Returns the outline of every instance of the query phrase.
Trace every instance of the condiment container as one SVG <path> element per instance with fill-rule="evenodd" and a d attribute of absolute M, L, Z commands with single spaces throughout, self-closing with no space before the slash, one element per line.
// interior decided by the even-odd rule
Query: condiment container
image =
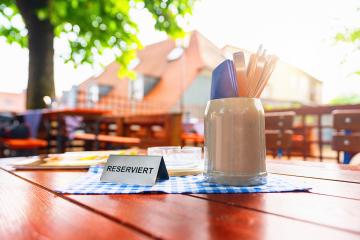
<path fill-rule="evenodd" d="M 265 132 L 265 124 L 264 111 L 260 99 L 256 98 L 237 97 L 235 98 L 225 98 L 212 100 L 208 101 L 205 113 L 205 176 L 208 181 L 223 184 L 239 186 L 249 186 L 266 184 L 266 165 L 265 161 L 266 157 Z"/>

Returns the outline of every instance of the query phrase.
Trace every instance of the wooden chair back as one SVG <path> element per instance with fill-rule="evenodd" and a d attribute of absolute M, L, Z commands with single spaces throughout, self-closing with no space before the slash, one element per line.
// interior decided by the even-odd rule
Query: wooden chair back
<path fill-rule="evenodd" d="M 265 124 L 266 146 L 268 151 L 272 153 L 275 158 L 275 156 L 282 157 L 284 149 L 287 153 L 288 157 L 290 157 L 290 151 L 289 149 L 291 146 L 293 131 L 292 131 L 295 114 L 295 112 L 272 112 L 265 114 Z"/>
<path fill-rule="evenodd" d="M 332 140 L 332 149 L 338 151 L 338 162 L 340 162 L 340 156 L 339 152 L 344 151 L 344 158 L 343 163 L 347 164 L 350 163 L 352 156 L 359 152 L 360 152 L 360 109 L 355 109 L 353 110 L 335 110 L 332 112 L 333 118 L 333 126 L 335 130 Z"/>
<path fill-rule="evenodd" d="M 169 114 L 147 115 L 131 116 L 123 118 L 122 127 L 122 136 L 129 137 L 136 137 L 141 139 L 141 144 L 140 142 L 139 147 L 144 148 L 154 146 L 178 146 L 181 144 L 182 122 L 182 114 L 175 113 L 177 114 Z"/>
<path fill-rule="evenodd" d="M 110 149 L 117 148 L 121 145 L 125 146 L 129 146 L 128 142 L 124 142 L 124 140 L 133 140 L 137 139 L 140 141 L 132 142 L 130 145 L 142 148 L 145 148 L 153 146 L 169 146 L 173 145 L 177 146 L 181 145 L 182 122 L 182 114 L 159 114 L 155 115 L 138 115 L 125 117 L 121 116 L 109 116 L 103 117 L 99 123 L 99 137 L 95 140 L 95 134 L 90 134 L 94 131 L 89 131 L 85 134 L 77 134 L 76 139 L 88 140 L 89 146 L 85 149 L 90 149 L 94 147 L 90 142 L 95 142 L 97 145 L 96 149 Z"/>

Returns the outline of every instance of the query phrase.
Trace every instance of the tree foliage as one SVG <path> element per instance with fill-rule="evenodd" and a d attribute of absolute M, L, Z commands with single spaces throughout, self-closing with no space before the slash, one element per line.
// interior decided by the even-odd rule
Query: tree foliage
<path fill-rule="evenodd" d="M 354 94 L 352 95 L 345 95 L 336 97 L 331 100 L 330 99 L 330 104 L 335 105 L 355 104 L 356 104 L 360 103 L 360 95 Z"/>
<path fill-rule="evenodd" d="M 121 65 L 120 72 L 121 76 L 132 73 L 126 69 L 128 65 L 135 56 L 136 49 L 140 48 L 141 44 L 138 38 L 139 29 L 137 24 L 132 18 L 130 13 L 132 9 L 146 9 L 152 16 L 155 20 L 155 29 L 166 32 L 173 37 L 179 37 L 184 34 L 179 23 L 187 14 L 191 14 L 191 10 L 194 0 L 47 0 L 26 0 L 40 3 L 35 13 L 40 20 L 49 20 L 53 27 L 54 31 L 55 37 L 65 39 L 70 49 L 69 54 L 62 56 L 66 62 L 71 62 L 77 65 L 85 63 L 94 64 L 97 55 L 101 55 L 105 49 L 110 49 L 116 59 Z M 23 47 L 27 47 L 27 32 L 26 27 L 21 18 L 17 4 L 21 0 L 0 0 L 0 35 L 4 36 L 9 43 L 17 43 Z M 47 2 L 44 6 L 44 1 Z"/>
<path fill-rule="evenodd" d="M 336 36 L 336 40 L 350 43 L 354 43 L 358 45 L 359 48 L 360 46 L 360 28 L 356 28 L 358 29 L 348 30 L 346 30 L 346 31 L 342 33 L 338 33 Z"/>
<path fill-rule="evenodd" d="M 342 32 L 337 33 L 335 37 L 335 40 L 338 42 L 342 42 L 350 44 L 354 46 L 354 50 L 356 51 L 360 51 L 360 27 L 356 27 L 358 28 L 348 29 L 347 29 Z M 359 70 L 354 72 L 354 74 L 360 75 L 360 68 Z M 360 8 L 358 8 L 357 10 L 359 14 L 360 12 Z"/>
<path fill-rule="evenodd" d="M 343 32 L 339 33 L 336 34 L 335 39 L 335 40 L 339 42 L 343 42 L 354 45 L 355 49 L 353 50 L 358 51 L 360 51 L 360 28 L 356 28 L 358 29 L 347 30 Z M 355 74 L 360 75 L 360 69 L 354 72 L 352 73 Z"/>

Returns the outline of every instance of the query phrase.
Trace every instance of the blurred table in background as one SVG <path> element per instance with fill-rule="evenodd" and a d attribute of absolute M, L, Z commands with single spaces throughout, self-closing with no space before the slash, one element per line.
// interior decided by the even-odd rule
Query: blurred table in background
<path fill-rule="evenodd" d="M 99 109 L 77 108 L 72 109 L 43 110 L 42 116 L 45 132 L 45 136 L 48 141 L 48 149 L 55 148 L 57 153 L 65 152 L 66 146 L 66 141 L 72 140 L 72 135 L 71 135 L 73 131 L 81 129 L 86 132 L 90 132 L 96 135 L 100 134 L 99 133 L 99 125 L 101 120 L 103 116 L 111 114 L 111 111 Z M 93 149 L 98 149 L 98 142 L 99 141 L 95 140 Z M 53 140 L 57 140 L 54 142 Z"/>

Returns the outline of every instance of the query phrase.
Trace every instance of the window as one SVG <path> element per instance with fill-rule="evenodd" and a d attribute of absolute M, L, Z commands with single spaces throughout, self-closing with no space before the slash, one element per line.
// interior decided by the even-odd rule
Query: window
<path fill-rule="evenodd" d="M 153 77 L 149 76 L 143 76 L 144 86 L 144 96 L 146 96 L 157 84 L 160 80 L 160 78 Z"/>
<path fill-rule="evenodd" d="M 93 84 L 89 86 L 88 91 L 88 97 L 89 101 L 94 103 L 99 101 L 102 97 L 107 96 L 113 88 L 113 86 L 109 85 L 97 84 Z"/>
<path fill-rule="evenodd" d="M 144 93 L 144 86 L 142 77 L 137 78 L 139 79 L 133 80 L 129 80 L 129 98 L 132 99 L 139 100 L 143 99 Z"/>
<path fill-rule="evenodd" d="M 174 61 L 178 59 L 183 55 L 184 51 L 185 50 L 181 47 L 177 47 L 173 49 L 172 49 L 168 55 L 167 58 L 168 61 Z"/>
<path fill-rule="evenodd" d="M 141 100 L 145 96 L 157 85 L 160 80 L 160 78 L 149 76 L 138 74 L 138 78 L 135 80 L 130 80 L 129 89 L 129 97 L 132 99 Z"/>
<path fill-rule="evenodd" d="M 89 86 L 88 91 L 88 99 L 91 103 L 95 103 L 99 101 L 99 88 L 97 84 L 91 84 L 93 85 Z"/>
<path fill-rule="evenodd" d="M 108 95 L 113 88 L 113 86 L 100 84 L 99 86 L 98 84 L 99 90 L 99 94 L 100 98 L 104 96 Z"/>

